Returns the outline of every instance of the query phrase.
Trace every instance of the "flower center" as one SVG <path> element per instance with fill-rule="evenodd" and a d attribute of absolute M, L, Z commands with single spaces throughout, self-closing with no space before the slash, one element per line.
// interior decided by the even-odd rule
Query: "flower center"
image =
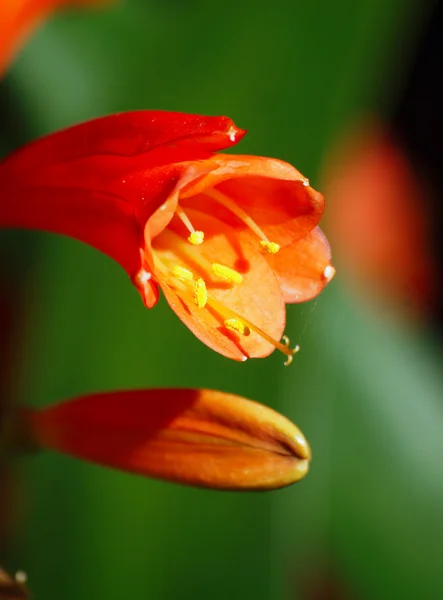
<path fill-rule="evenodd" d="M 161 246 L 167 250 L 161 251 L 153 247 L 154 268 L 170 287 L 187 302 L 192 303 L 200 310 L 208 308 L 219 317 L 226 330 L 247 337 L 253 332 L 258 335 L 286 355 L 285 365 L 289 365 L 295 353 L 299 351 L 299 346 L 290 349 L 289 340 L 285 335 L 280 342 L 267 333 L 244 316 L 238 313 L 216 298 L 208 292 L 209 283 L 213 286 L 220 284 L 231 287 L 243 285 L 243 275 L 236 270 L 218 262 L 211 262 L 199 248 L 204 239 L 204 232 L 196 229 L 182 207 L 177 206 L 176 215 L 185 226 L 189 233 L 187 240 L 168 226 L 161 234 Z M 274 254 L 281 248 L 277 243 L 270 241 L 256 223 L 230 199 L 217 190 L 211 189 L 206 193 L 230 210 L 248 226 L 260 239 L 260 245 L 268 252 Z M 171 252 L 166 251 L 170 248 Z"/>

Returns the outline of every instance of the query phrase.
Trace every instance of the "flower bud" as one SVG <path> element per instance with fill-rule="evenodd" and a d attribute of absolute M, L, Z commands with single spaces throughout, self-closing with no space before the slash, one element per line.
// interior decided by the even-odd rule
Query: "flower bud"
<path fill-rule="evenodd" d="M 286 418 L 268 407 L 234 395 L 217 391 L 181 389 L 151 389 L 104 393 L 77 398 L 40 411 L 25 410 L 23 414 L 26 419 L 31 439 L 40 447 L 55 450 L 85 460 L 129 472 L 183 484 L 216 489 L 245 490 L 266 490 L 283 487 L 299 480 L 308 472 L 310 449 L 300 430 Z"/>

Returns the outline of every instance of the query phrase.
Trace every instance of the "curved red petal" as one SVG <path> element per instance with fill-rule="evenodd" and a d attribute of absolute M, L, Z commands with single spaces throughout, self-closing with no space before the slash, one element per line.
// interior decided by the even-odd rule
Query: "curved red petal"
<path fill-rule="evenodd" d="M 212 155 L 207 148 L 211 145 L 205 136 L 214 135 L 213 145 L 221 144 L 224 135 L 226 145 L 233 143 L 236 129 L 230 120 L 223 117 L 204 117 L 156 112 L 143 111 L 98 119 L 42 138 L 11 155 L 0 163 L 0 188 L 3 194 L 0 209 L 0 226 L 40 229 L 71 236 L 87 243 L 104 252 L 119 262 L 133 278 L 141 268 L 140 249 L 144 246 L 142 233 L 145 223 L 180 183 L 201 175 L 216 167 L 206 159 Z M 190 166 L 189 159 L 196 161 L 194 167 Z M 172 139 L 181 144 L 173 146 Z"/>
<path fill-rule="evenodd" d="M 142 266 L 140 262 L 140 250 L 143 246 L 142 232 L 146 222 L 180 183 L 201 175 L 216 167 L 209 159 L 211 147 L 226 147 L 236 142 L 242 134 L 227 117 L 205 117 L 157 111 L 138 111 L 94 120 L 44 137 L 15 152 L 0 163 L 0 188 L 3 194 L 0 209 L 0 226 L 40 229 L 71 236 L 83 241 L 104 252 L 119 262 L 131 277 L 135 277 Z"/>
<path fill-rule="evenodd" d="M 246 132 L 237 128 L 230 118 L 224 117 L 210 117 L 163 111 L 146 111 L 129 112 L 111 115 L 85 122 L 43 137 L 19 150 L 5 160 L 2 169 L 19 175 L 62 163 L 97 156 L 132 158 L 143 155 L 161 147 L 170 151 L 186 148 L 190 151 L 202 153 L 202 157 L 208 158 L 208 153 L 227 148 L 237 143 Z M 175 162 L 173 153 L 169 152 L 168 159 L 159 163 Z M 139 164 L 140 168 L 147 165 L 145 156 Z M 187 160 L 193 159 L 188 155 Z"/>
<path fill-rule="evenodd" d="M 132 276 L 141 268 L 139 248 L 143 246 L 143 238 L 142 231 L 134 216 L 132 207 L 124 202 L 120 198 L 93 191 L 89 192 L 69 188 L 63 189 L 47 187 L 26 188 L 13 186 L 11 187 L 1 187 L 3 199 L 0 205 L 0 226 L 34 229 L 66 235 L 88 244 L 113 258 Z"/>
<path fill-rule="evenodd" d="M 328 242 L 320 228 L 316 227 L 312 232 L 300 240 L 282 249 L 276 254 L 266 254 L 266 258 L 279 280 L 285 303 L 297 303 L 307 301 L 317 296 L 334 276 L 335 270 L 331 265 L 331 254 Z"/>
<path fill-rule="evenodd" d="M 300 479 L 307 473 L 310 457 L 310 449 L 300 430 L 283 416 L 264 406 L 234 395 L 208 390 L 161 389 L 157 390 L 137 390 L 96 394 L 79 398 L 36 412 L 25 412 L 30 434 L 39 445 L 72 455 L 82 459 L 145 476 L 154 477 L 184 484 L 220 489 L 268 489 L 282 487 Z"/>

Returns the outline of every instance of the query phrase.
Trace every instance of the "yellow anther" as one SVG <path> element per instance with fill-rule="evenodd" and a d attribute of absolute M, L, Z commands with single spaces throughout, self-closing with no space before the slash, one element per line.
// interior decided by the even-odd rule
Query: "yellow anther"
<path fill-rule="evenodd" d="M 183 267 L 179 266 L 174 266 L 173 270 L 173 274 L 180 280 L 185 282 L 188 281 L 192 281 L 194 277 L 192 272 L 189 270 Z"/>
<path fill-rule="evenodd" d="M 260 243 L 261 247 L 267 250 L 268 253 L 272 254 L 276 254 L 280 250 L 280 246 L 278 243 L 265 240 L 261 240 Z"/>
<path fill-rule="evenodd" d="M 203 279 L 199 278 L 195 283 L 194 288 L 194 300 L 196 305 L 200 308 L 204 308 L 206 305 L 208 299 L 208 295 L 206 285 Z"/>
<path fill-rule="evenodd" d="M 191 232 L 188 238 L 188 241 L 193 245 L 197 246 L 202 244 L 204 240 L 204 232 L 202 231 L 197 231 L 197 230 Z"/>
<path fill-rule="evenodd" d="M 225 320 L 224 321 L 224 325 L 228 330 L 233 331 L 245 336 L 249 336 L 251 332 L 250 328 L 239 319 L 235 318 L 230 318 Z"/>
<path fill-rule="evenodd" d="M 214 274 L 223 279 L 227 281 L 232 283 L 239 284 L 243 281 L 242 275 L 236 271 L 230 268 L 218 263 L 213 263 L 211 267 Z"/>

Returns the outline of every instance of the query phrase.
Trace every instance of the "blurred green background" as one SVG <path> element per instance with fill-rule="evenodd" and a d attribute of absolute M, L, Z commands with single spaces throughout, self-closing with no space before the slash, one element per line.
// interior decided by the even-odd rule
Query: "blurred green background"
<path fill-rule="evenodd" d="M 347 291 L 340 275 L 318 299 L 308 304 L 289 307 L 287 334 L 303 347 L 290 368 L 284 368 L 281 355 L 236 365 L 200 344 L 162 301 L 149 313 L 120 267 L 105 256 L 70 239 L 26 232 L 1 233 L 4 266 L 25 298 L 19 321 L 25 336 L 19 348 L 20 370 L 16 392 L 23 403 L 44 405 L 78 394 L 115 388 L 169 386 L 211 387 L 234 392 L 269 404 L 295 421 L 310 441 L 314 457 L 308 478 L 292 488 L 265 494 L 219 493 L 188 489 L 105 470 L 61 456 L 42 455 L 21 464 L 19 527 L 5 563 L 11 569 L 25 569 L 36 600 L 73 600 L 139 598 L 154 600 L 238 600 L 443 598 L 443 493 L 442 378 L 439 353 L 421 332 L 376 316 Z M 397 0 L 275 1 L 130 0 L 100 11 L 67 11 L 51 19 L 31 38 L 2 85 L 2 111 L 9 116 L 0 141 L 4 152 L 34 137 L 92 117 L 124 110 L 150 108 L 229 116 L 250 132 L 239 148 L 242 153 L 274 156 L 291 162 L 321 190 L 320 167 L 330 145 L 354 116 L 374 108 L 394 94 L 425 14 L 423 4 Z"/>

